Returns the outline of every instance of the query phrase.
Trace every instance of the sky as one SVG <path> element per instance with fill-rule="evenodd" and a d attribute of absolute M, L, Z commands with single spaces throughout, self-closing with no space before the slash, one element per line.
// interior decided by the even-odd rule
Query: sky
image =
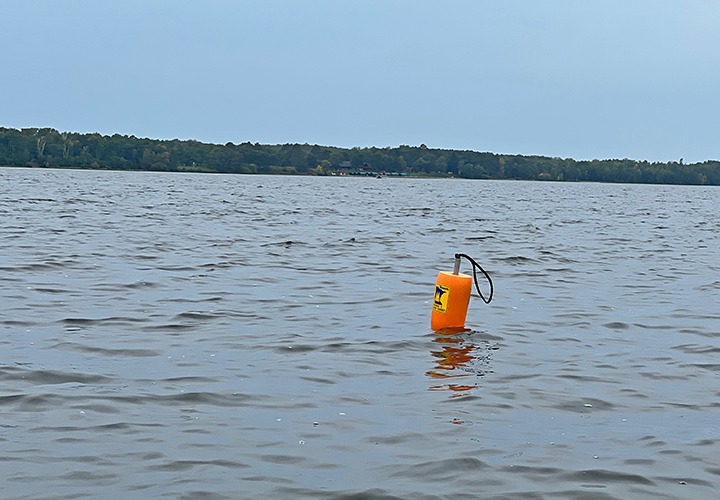
<path fill-rule="evenodd" d="M 202 0 L 0 0 L 0 127 L 51 127 L 61 131 L 115 133 L 162 139 L 193 139 L 205 142 L 305 143 L 344 147 L 420 145 L 431 147 L 582 159 L 630 158 L 639 160 L 696 162 L 720 158 L 720 8 L 718 0 L 437 0 Z"/>

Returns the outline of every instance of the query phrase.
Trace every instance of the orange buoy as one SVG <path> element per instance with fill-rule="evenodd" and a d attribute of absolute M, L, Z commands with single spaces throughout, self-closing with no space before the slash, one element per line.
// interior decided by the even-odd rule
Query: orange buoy
<path fill-rule="evenodd" d="M 481 298 L 486 304 L 492 300 L 493 290 L 492 281 L 484 269 L 470 257 L 464 254 L 456 254 L 454 270 L 452 273 L 443 271 L 439 272 L 436 282 L 431 319 L 431 328 L 435 331 L 444 330 L 448 333 L 464 328 L 471 292 L 473 280 Z M 475 268 L 480 269 L 487 279 L 490 286 L 490 296 L 486 299 L 478 287 Z M 461 256 L 467 259 L 473 264 L 473 276 L 459 273 Z"/>
<path fill-rule="evenodd" d="M 438 275 L 435 287 L 435 292 L 431 320 L 431 328 L 436 331 L 441 329 L 450 328 L 460 328 L 464 327 L 466 317 L 469 303 L 472 284 L 472 277 L 463 273 L 454 274 L 449 272 L 441 271 Z"/>

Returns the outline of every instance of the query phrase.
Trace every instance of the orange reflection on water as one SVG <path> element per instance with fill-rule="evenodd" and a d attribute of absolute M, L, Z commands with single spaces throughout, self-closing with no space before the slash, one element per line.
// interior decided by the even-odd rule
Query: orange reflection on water
<path fill-rule="evenodd" d="M 426 375 L 434 379 L 441 379 L 445 380 L 472 376 L 473 374 L 463 370 L 475 357 L 472 353 L 475 346 L 461 337 L 439 336 L 433 341 L 442 344 L 442 351 L 434 351 L 430 354 L 437 359 L 437 364 L 434 369 L 426 372 Z M 470 391 L 478 386 L 478 384 L 464 384 L 449 382 L 432 386 L 428 389 L 436 391 L 448 390 L 453 392 L 451 398 L 468 395 Z"/>

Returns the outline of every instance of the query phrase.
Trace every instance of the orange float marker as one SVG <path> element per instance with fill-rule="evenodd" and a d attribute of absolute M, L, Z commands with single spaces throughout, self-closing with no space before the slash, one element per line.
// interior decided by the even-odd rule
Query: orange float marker
<path fill-rule="evenodd" d="M 492 282 L 487 274 L 474 260 L 463 254 L 456 254 L 454 271 L 452 273 L 443 271 L 439 272 L 436 282 L 431 319 L 431 328 L 435 331 L 446 329 L 460 329 L 464 328 L 471 293 L 473 278 L 482 300 L 489 303 L 492 298 L 493 290 Z M 490 283 L 490 297 L 486 300 L 478 288 L 475 267 L 479 267 Z M 459 272 L 461 256 L 469 259 L 473 265 L 473 277 Z"/>
<path fill-rule="evenodd" d="M 464 327 L 466 317 L 469 303 L 472 284 L 472 276 L 460 273 L 456 274 L 444 271 L 441 271 L 438 275 L 436 283 L 431 320 L 431 329 L 438 330 L 445 328 L 460 328 Z"/>

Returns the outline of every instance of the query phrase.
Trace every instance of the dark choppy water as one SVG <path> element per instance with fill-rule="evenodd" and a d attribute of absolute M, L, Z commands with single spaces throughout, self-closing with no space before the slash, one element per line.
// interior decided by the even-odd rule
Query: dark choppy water
<path fill-rule="evenodd" d="M 215 499 L 234 498 L 406 499 L 457 498 L 539 499 L 716 498 L 720 480 L 720 274 L 718 188 L 666 186 L 391 179 L 315 178 L 5 169 L 0 174 L 0 499 L 141 498 Z M 430 302 L 437 270 L 450 270 L 457 250 L 475 256 L 495 278 L 496 298 L 489 307 L 473 299 L 465 334 L 442 338 L 429 330 Z"/>

